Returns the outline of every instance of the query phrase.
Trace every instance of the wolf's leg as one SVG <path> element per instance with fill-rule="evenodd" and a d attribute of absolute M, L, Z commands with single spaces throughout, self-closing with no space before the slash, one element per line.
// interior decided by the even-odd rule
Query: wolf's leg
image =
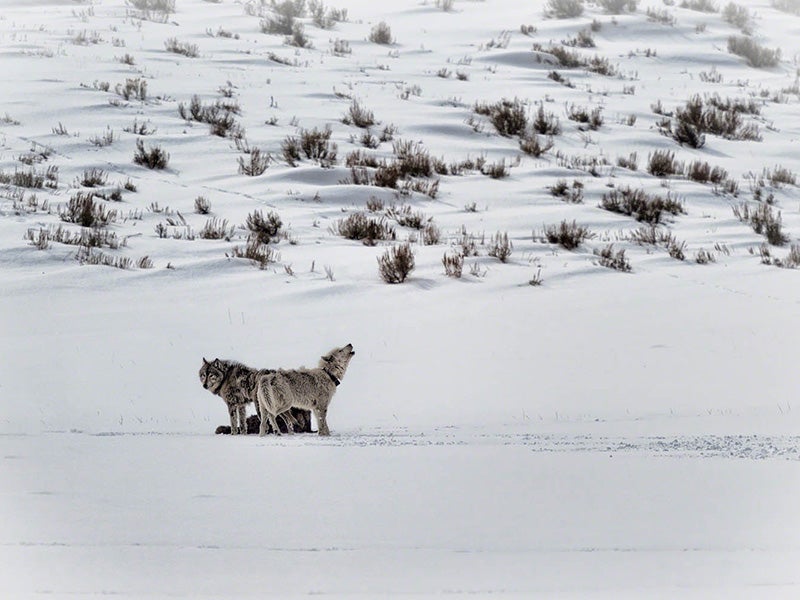
<path fill-rule="evenodd" d="M 237 408 L 233 405 L 228 405 L 228 409 L 231 427 L 231 434 L 234 435 L 238 434 L 237 415 Z"/>
<path fill-rule="evenodd" d="M 246 413 L 246 404 L 241 404 L 238 408 L 238 415 L 240 431 L 241 434 L 247 434 Z"/>
<path fill-rule="evenodd" d="M 262 411 L 263 416 L 260 422 L 259 429 L 259 436 L 264 437 L 268 432 L 268 419 L 269 415 L 266 411 Z"/>
<path fill-rule="evenodd" d="M 315 414 L 318 424 L 318 432 L 320 436 L 329 436 L 330 434 L 326 419 L 327 409 L 325 408 L 319 408 L 314 410 Z"/>
<path fill-rule="evenodd" d="M 295 434 L 295 429 L 298 424 L 291 412 L 291 409 L 283 412 L 280 416 L 286 425 L 287 433 L 291 434 Z"/>
<path fill-rule="evenodd" d="M 276 418 L 276 416 L 271 413 L 268 413 L 267 415 L 269 419 L 270 425 L 271 425 L 273 429 L 273 433 L 277 435 L 281 435 L 281 434 Z"/>

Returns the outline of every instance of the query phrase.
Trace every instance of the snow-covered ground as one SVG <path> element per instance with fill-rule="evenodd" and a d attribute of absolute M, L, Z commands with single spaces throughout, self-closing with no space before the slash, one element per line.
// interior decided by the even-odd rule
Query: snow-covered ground
<path fill-rule="evenodd" d="M 727 52 L 727 37 L 740 33 L 720 15 L 643 0 L 635 12 L 612 17 L 593 4 L 575 19 L 545 19 L 543 2 L 455 1 L 452 12 L 418 0 L 332 2 L 349 16 L 326 31 L 302 17 L 312 49 L 298 49 L 260 30 L 260 21 L 275 14 L 258 3 L 177 0 L 175 11 L 158 23 L 119 1 L 0 3 L 0 180 L 0 348 L 0 591 L 3 597 L 342 597 L 795 598 L 800 594 L 800 421 L 796 404 L 800 285 L 797 270 L 762 264 L 763 252 L 784 261 L 800 238 L 800 190 L 792 183 L 757 185 L 763 169 L 799 172 L 800 96 L 796 88 L 800 19 L 762 2 L 748 3 L 754 40 L 782 51 L 778 66 L 758 69 Z M 232 358 L 257 367 L 312 366 L 325 350 L 350 342 L 357 353 L 330 409 L 331 436 L 213 436 L 215 426 L 228 422 L 224 404 L 198 385 L 202 357 Z M 413 141 L 447 164 L 485 156 L 488 165 L 505 159 L 509 176 L 496 180 L 476 170 L 416 180 L 440 183 L 436 197 L 344 182 L 352 175 L 344 160 L 355 149 L 392 161 L 392 140 L 366 150 L 359 142 L 365 131 L 341 121 L 354 99 L 374 113 L 376 138 L 391 123 L 395 141 Z M 708 133 L 704 148 L 691 149 L 658 132 L 655 103 L 672 112 L 696 93 L 756 102 L 760 114 L 741 117 L 759 130 L 762 141 L 730 140 Z M 81 230 L 58 216 L 77 193 L 110 192 L 130 181 L 120 200 L 95 200 L 117 217 L 102 229 L 126 244 L 99 252 L 133 261 L 129 269 L 79 263 L 77 246 L 54 241 L 41 251 L 28 240 L 42 230 Z M 684 245 L 685 261 L 630 237 L 643 223 L 599 207 L 603 194 L 628 186 L 682 201 L 684 211 L 658 227 Z M 518 136 L 501 136 L 475 106 L 505 99 L 522 101 L 530 119 L 541 105 L 561 120 L 554 148 L 536 159 L 520 152 Z M 424 213 L 440 231 L 439 243 L 423 246 L 421 233 L 386 216 L 397 237 L 370 247 L 335 234 L 336 223 L 376 202 Z M 648 155 L 660 149 L 723 168 L 739 195 L 677 175 L 658 178 L 647 171 Z M 285 234 L 270 246 L 279 255 L 263 270 L 232 254 L 247 243 L 246 218 L 256 210 L 279 214 Z M 596 47 L 576 52 L 609 58 L 614 77 L 561 67 L 531 46 L 551 47 L 591 26 Z M 288 136 L 328 125 L 339 151 L 336 164 L 325 169 L 310 159 L 288 166 L 280 148 Z M 208 126 L 179 116 L 194 94 L 207 106 L 218 100 L 238 102 L 241 140 L 210 135 Z M 411 237 L 417 267 L 402 285 L 387 285 L 379 277 L 376 258 Z M 786 244 L 775 246 L 737 217 L 744 207 L 780 212 Z M 564 220 L 586 226 L 596 235 L 571 251 L 543 240 L 543 229 Z M 446 277 L 441 257 L 459 252 L 465 232 L 477 241 L 478 256 L 466 256 L 462 278 Z M 137 139 L 170 153 L 168 168 L 154 171 L 132 163 Z M 251 177 L 237 171 L 246 145 L 274 156 L 264 174 Z M 603 109 L 600 129 L 582 131 L 566 114 L 569 105 Z M 56 166 L 57 184 L 33 189 L 14 185 L 14 171 L 43 173 Z M 612 244 L 630 260 L 631 273 L 604 268 L 595 253 Z M 559 180 L 582 182 L 583 203 L 566 203 L 548 191 Z M 505 264 L 487 253 L 495 232 L 507 233 L 514 250 Z M 115 87 L 133 78 L 148 82 L 146 99 L 123 99 Z M 202 239 L 200 233 L 209 218 L 228 221 L 229 239 Z M 386 47 L 367 40 L 379 21 L 389 24 L 395 43 Z M 198 46 L 194 59 L 165 50 L 169 38 Z M 90 190 L 79 182 L 89 168 L 104 171 L 106 183 Z M 672 26 L 647 18 L 646 10 L 675 16 Z M 616 165 L 633 151 L 639 156 L 637 171 Z M 198 195 L 210 202 L 210 215 L 194 212 Z M 695 261 L 702 250 L 714 257 L 707 265 Z M 547 77 L 556 70 L 573 88 Z M 136 121 L 149 135 L 127 132 Z"/>

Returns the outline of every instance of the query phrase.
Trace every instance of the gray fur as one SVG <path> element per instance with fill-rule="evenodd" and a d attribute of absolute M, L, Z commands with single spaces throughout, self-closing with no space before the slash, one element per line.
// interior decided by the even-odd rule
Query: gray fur
<path fill-rule="evenodd" d="M 266 435 L 268 421 L 276 434 L 281 435 L 277 425 L 276 417 L 293 407 L 311 410 L 315 415 L 318 425 L 319 435 L 331 435 L 326 420 L 328 407 L 336 390 L 348 367 L 354 353 L 352 343 L 340 348 L 336 348 L 321 358 L 318 367 L 314 369 L 280 370 L 259 375 L 257 383 L 257 397 L 262 416 L 259 435 Z M 293 434 L 293 427 L 289 423 L 288 431 Z"/>
<path fill-rule="evenodd" d="M 230 418 L 231 434 L 247 434 L 246 413 L 246 405 L 251 402 L 255 403 L 256 413 L 261 417 L 256 391 L 258 378 L 274 372 L 267 369 L 253 369 L 235 361 L 215 359 L 209 362 L 203 357 L 203 365 L 199 372 L 200 380 L 204 388 L 221 397 L 227 406 Z"/>

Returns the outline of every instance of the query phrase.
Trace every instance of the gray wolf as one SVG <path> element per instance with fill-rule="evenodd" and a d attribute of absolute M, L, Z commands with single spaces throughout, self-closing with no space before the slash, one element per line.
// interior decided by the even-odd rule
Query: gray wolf
<path fill-rule="evenodd" d="M 254 369 L 235 361 L 216 359 L 208 361 L 203 357 L 203 364 L 199 372 L 199 378 L 204 388 L 221 397 L 227 406 L 230 419 L 230 428 L 231 434 L 247 434 L 246 407 L 250 402 L 255 403 L 256 413 L 261 418 L 260 408 L 257 399 L 257 378 L 275 372 L 268 369 Z M 285 421 L 294 420 L 290 413 L 280 416 Z M 306 420 L 310 425 L 310 412 Z"/>
<path fill-rule="evenodd" d="M 259 435 L 266 435 L 268 421 L 276 435 L 281 435 L 275 417 L 294 407 L 312 411 L 317 421 L 319 435 L 325 436 L 330 435 L 326 417 L 329 404 L 355 353 L 352 344 L 339 348 L 335 348 L 321 358 L 317 368 L 313 369 L 281 370 L 260 374 L 257 379 L 257 397 L 262 417 Z M 287 422 L 289 433 L 293 433 L 293 424 Z"/>

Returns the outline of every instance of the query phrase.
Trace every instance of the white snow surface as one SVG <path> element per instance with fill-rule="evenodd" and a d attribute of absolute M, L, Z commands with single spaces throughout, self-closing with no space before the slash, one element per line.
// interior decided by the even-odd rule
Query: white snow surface
<path fill-rule="evenodd" d="M 800 237 L 800 189 L 766 182 L 763 193 L 781 216 L 786 245 L 771 246 L 732 210 L 758 206 L 752 187 L 764 168 L 799 172 L 800 98 L 796 85 L 800 17 L 775 10 L 768 1 L 742 4 L 753 16 L 753 39 L 782 51 L 778 66 L 759 70 L 727 51 L 727 38 L 740 32 L 718 14 L 643 0 L 635 11 L 612 17 L 592 3 L 578 19 L 545 19 L 543 2 L 457 0 L 447 13 L 430 0 L 335 1 L 349 16 L 326 31 L 301 17 L 313 48 L 299 49 L 260 31 L 259 20 L 273 14 L 265 2 L 179 0 L 162 23 L 119 0 L 0 2 L 0 349 L 0 595 L 4 598 L 301 598 L 782 598 L 800 598 L 800 421 L 796 405 L 800 294 L 799 270 L 762 264 L 762 248 L 784 261 Z M 313 366 L 323 352 L 348 342 L 357 352 L 328 412 L 332 436 L 214 436 L 228 412 L 196 379 L 203 358 L 228 358 L 262 368 Z M 390 160 L 392 141 L 367 151 L 358 143 L 364 131 L 341 121 L 353 98 L 375 113 L 375 137 L 387 126 L 448 163 L 479 157 L 509 165 L 509 176 L 495 180 L 476 171 L 440 176 L 438 196 L 342 183 L 351 175 L 344 158 L 356 149 Z M 654 103 L 674 111 L 695 94 L 756 101 L 761 113 L 742 117 L 759 128 L 762 141 L 727 140 L 709 133 L 703 149 L 685 148 L 658 131 Z M 136 185 L 119 200 L 97 200 L 117 218 L 103 229 L 126 243 L 103 254 L 133 261 L 129 269 L 79 263 L 76 246 L 53 241 L 42 251 L 25 237 L 47 227 L 81 231 L 58 216 L 77 193 L 109 193 L 127 181 Z M 658 227 L 685 244 L 686 261 L 629 239 L 642 223 L 598 207 L 604 192 L 628 186 L 680 199 L 685 209 Z M 398 239 L 368 246 L 333 233 L 336 222 L 376 199 L 424 213 L 442 231 L 439 244 L 423 246 L 416 231 L 393 222 Z M 518 97 L 533 117 L 540 102 L 562 122 L 552 151 L 532 159 L 472 107 Z M 266 172 L 253 178 L 237 172 L 242 147 L 177 113 L 196 94 L 205 105 L 224 98 L 219 89 L 230 90 L 247 144 L 274 156 Z M 739 186 L 738 197 L 678 175 L 660 179 L 647 172 L 648 155 L 658 149 L 723 168 Z M 596 20 L 602 25 L 583 56 L 606 56 L 619 73 L 613 77 L 559 66 L 530 48 L 571 38 Z M 262 270 L 232 253 L 246 244 L 245 220 L 254 210 L 279 213 L 286 235 L 272 245 L 278 260 Z M 308 159 L 288 166 L 280 149 L 287 136 L 328 125 L 338 149 L 338 164 L 326 169 Z M 376 258 L 410 237 L 417 267 L 402 285 L 386 285 L 378 275 Z M 542 229 L 564 220 L 587 226 L 596 235 L 571 251 L 542 240 Z M 455 252 L 463 231 L 474 234 L 480 255 L 467 257 L 461 279 L 445 276 L 441 256 Z M 132 162 L 137 138 L 170 153 L 168 168 L 152 171 Z M 565 116 L 568 104 L 602 109 L 603 126 L 585 132 Z M 12 174 L 58 167 L 55 187 L 20 188 Z M 612 243 L 630 259 L 630 274 L 604 268 L 594 253 Z M 547 189 L 561 179 L 583 183 L 584 203 L 568 204 Z M 493 234 L 507 231 L 514 251 L 506 264 L 487 254 Z M 147 81 L 147 99 L 123 99 L 114 89 L 133 77 Z M 201 239 L 207 219 L 227 220 L 231 239 Z M 395 43 L 383 47 L 367 39 L 380 20 L 390 25 Z M 105 171 L 107 184 L 90 190 L 79 181 L 89 168 Z M 167 39 L 198 45 L 195 58 L 166 52 Z M 592 175 L 555 154 L 602 159 Z M 647 8 L 675 15 L 673 26 L 647 19 Z M 639 156 L 636 171 L 616 166 L 633 151 Z M 211 202 L 211 215 L 194 213 L 198 195 Z M 143 137 L 127 131 L 135 121 L 154 131 Z M 352 53 L 332 54 L 335 40 L 348 41 Z M 700 249 L 715 256 L 709 265 L 694 261 Z M 547 78 L 556 69 L 573 88 Z M 91 143 L 112 131 L 111 145 Z M 147 255 L 153 268 L 135 265 Z"/>

